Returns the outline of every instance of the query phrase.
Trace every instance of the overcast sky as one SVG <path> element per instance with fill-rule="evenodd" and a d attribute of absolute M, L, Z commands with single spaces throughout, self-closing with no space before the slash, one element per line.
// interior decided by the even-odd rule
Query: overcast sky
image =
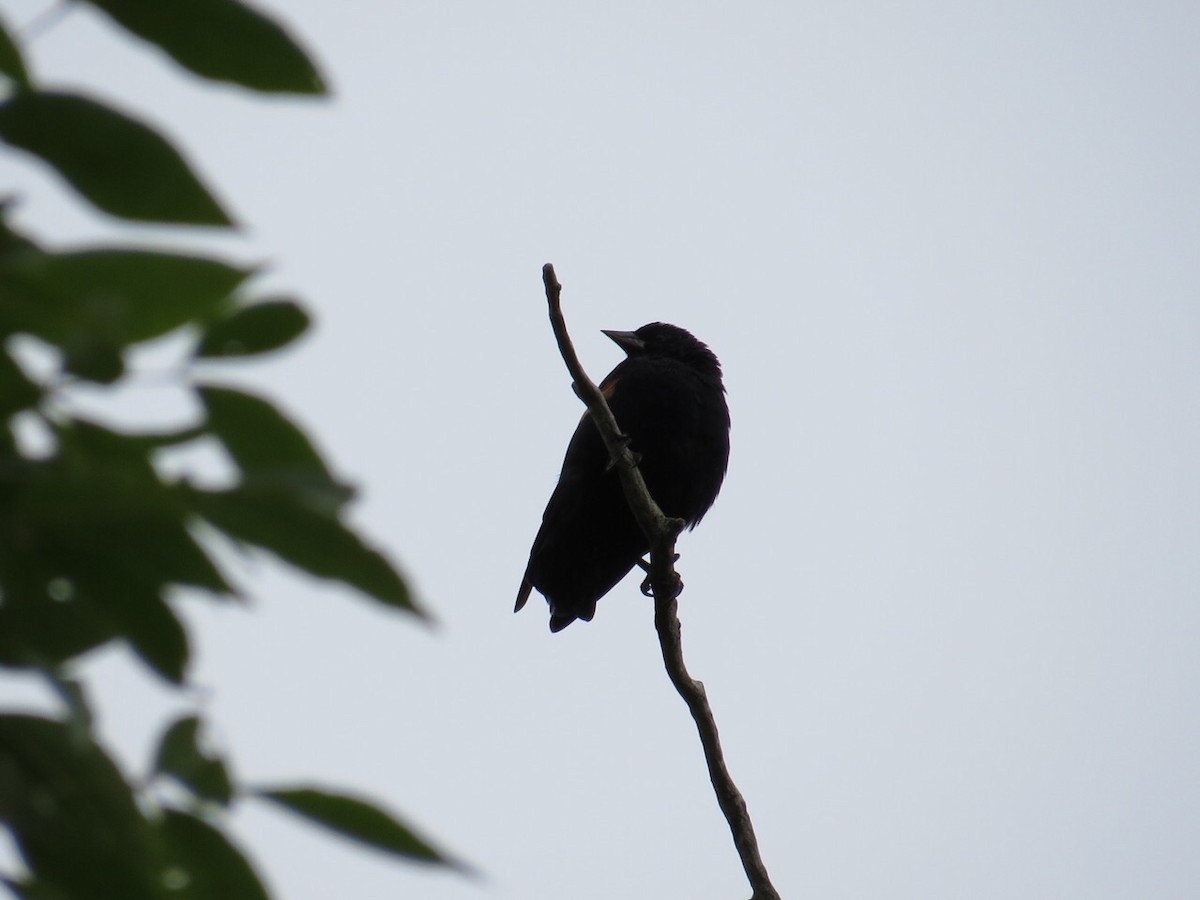
<path fill-rule="evenodd" d="M 235 827 L 280 897 L 562 900 L 747 897 L 749 890 L 710 788 L 692 723 L 663 673 L 650 610 L 632 576 L 600 603 L 596 619 L 551 636 L 540 597 L 514 618 L 511 602 L 579 409 L 546 322 L 539 267 L 555 262 L 577 347 L 595 379 L 621 357 L 599 330 L 673 321 L 708 342 L 724 363 L 733 422 L 731 467 L 722 495 L 699 529 L 680 540 L 685 656 L 707 689 L 774 882 L 785 898 L 1165 900 L 1200 896 L 1200 653 L 1200 52 L 1200 6 L 1187 2 L 769 3 L 341 3 L 272 1 L 322 63 L 336 92 L 333 102 L 271 101 L 196 82 L 79 9 L 33 42 L 34 73 L 144 114 L 177 140 L 247 229 L 237 240 L 178 239 L 272 265 L 261 285 L 305 297 L 320 325 L 296 352 L 234 371 L 309 426 L 337 468 L 364 490 L 353 519 L 400 561 L 441 625 L 435 632 L 263 561 L 232 572 L 256 599 L 249 611 L 186 600 L 201 703 L 245 781 L 313 779 L 374 794 L 485 871 L 481 882 L 394 864 L 247 805 Z M 177 701 L 119 652 L 91 661 L 108 742 L 137 767 Z M 18 221 L 49 240 L 139 240 L 149 233 L 92 215 L 34 162 L 2 154 L 0 185 L 25 197 Z M 112 409 L 125 422 L 154 423 L 189 411 L 172 387 L 149 377 Z M 9 23 L 28 23 L 50 0 L 4 3 Z"/>

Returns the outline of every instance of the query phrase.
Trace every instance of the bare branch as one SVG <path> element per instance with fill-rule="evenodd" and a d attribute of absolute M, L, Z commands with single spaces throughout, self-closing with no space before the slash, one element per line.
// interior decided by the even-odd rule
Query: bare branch
<path fill-rule="evenodd" d="M 561 309 L 561 287 L 551 263 L 542 267 L 550 318 L 558 347 L 572 377 L 574 390 L 587 407 L 616 467 L 627 502 L 650 544 L 651 556 L 648 578 L 655 601 L 655 623 L 668 676 L 695 720 L 718 803 L 728 822 L 742 864 L 754 892 L 751 900 L 780 900 L 763 863 L 745 801 L 728 772 L 720 744 L 718 730 L 702 683 L 690 677 L 683 659 L 677 599 L 683 583 L 675 569 L 675 542 L 684 524 L 682 520 L 666 516 L 651 497 L 628 443 L 599 388 L 587 377 L 569 337 Z"/>
<path fill-rule="evenodd" d="M 686 524 L 681 520 L 667 518 L 651 497 L 636 462 L 636 457 L 629 448 L 629 439 L 620 429 L 601 391 L 585 372 L 570 339 L 561 309 L 561 285 L 558 281 L 552 264 L 547 263 L 543 268 L 543 276 L 549 308 L 550 320 L 559 349 L 573 380 L 573 390 L 585 404 L 597 426 L 614 466 L 618 469 L 623 490 L 636 519 L 654 548 L 663 535 L 669 534 L 670 545 Z"/>

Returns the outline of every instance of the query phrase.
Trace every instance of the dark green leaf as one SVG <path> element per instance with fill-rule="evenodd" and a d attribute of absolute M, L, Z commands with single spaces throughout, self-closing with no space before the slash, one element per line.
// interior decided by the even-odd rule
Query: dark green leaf
<path fill-rule="evenodd" d="M 179 719 L 170 726 L 161 739 L 155 762 L 155 772 L 174 777 L 193 792 L 197 797 L 227 806 L 233 798 L 234 790 L 225 765 L 221 760 L 205 752 L 200 743 L 199 736 L 201 724 L 197 716 L 187 716 Z"/>
<path fill-rule="evenodd" d="M 119 345 L 100 334 L 94 335 L 81 335 L 81 340 L 64 347 L 63 370 L 87 380 L 102 384 L 112 384 L 122 377 L 125 371 L 123 357 Z"/>
<path fill-rule="evenodd" d="M 159 46 L 181 65 L 197 74 L 210 79 L 230 82 L 260 91 L 308 94 L 322 94 L 327 92 L 320 74 L 305 53 L 279 24 L 260 13 L 232 0 L 173 0 L 169 4 L 158 0 L 89 0 L 128 30 Z"/>
<path fill-rule="evenodd" d="M 146 432 L 126 433 L 122 435 L 125 439 L 142 445 L 149 449 L 156 449 L 177 446 L 197 440 L 205 436 L 207 432 L 201 425 L 188 428 L 161 432 Z"/>
<path fill-rule="evenodd" d="M 0 715 L 0 819 L 10 829 L 20 852 L 38 884 L 69 897 L 110 897 L 125 900 L 162 900 L 149 826 L 137 808 L 131 790 L 116 767 L 97 745 L 61 722 L 34 716 Z"/>
<path fill-rule="evenodd" d="M 220 439 L 243 472 L 253 475 L 315 476 L 331 479 L 326 466 L 304 433 L 268 401 L 241 391 L 213 386 L 199 386 L 198 393 L 208 415 L 208 428 Z"/>
<path fill-rule="evenodd" d="M 177 685 L 183 682 L 189 658 L 188 640 L 183 626 L 165 601 L 156 593 L 139 591 L 131 585 L 123 592 L 120 585 L 114 584 L 109 589 L 102 587 L 88 598 L 98 605 L 102 605 L 109 614 L 116 628 L 128 642 L 139 658 L 164 679 Z"/>
<path fill-rule="evenodd" d="M 353 840 L 411 860 L 463 868 L 462 864 L 448 858 L 410 828 L 379 807 L 363 799 L 313 788 L 258 790 L 257 795 Z"/>
<path fill-rule="evenodd" d="M 202 424 L 174 430 L 157 432 L 114 432 L 83 419 L 77 419 L 73 420 L 74 426 L 85 426 L 106 431 L 114 441 L 124 448 L 122 452 L 143 460 L 147 460 L 152 451 L 182 445 L 208 436 L 208 431 Z"/>
<path fill-rule="evenodd" d="M 105 558 L 103 546 L 80 548 L 63 543 L 55 533 L 35 534 L 36 554 L 18 564 L 8 563 L 3 578 L 4 602 L 0 607 L 0 660 L 10 665 L 40 669 L 62 662 L 115 637 L 124 638 L 141 659 L 163 678 L 178 685 L 183 679 L 189 655 L 186 632 L 158 591 L 143 581 L 128 559 Z M 101 545 L 107 544 L 102 534 L 97 533 Z"/>
<path fill-rule="evenodd" d="M 59 469 L 47 468 L 40 470 L 47 475 L 65 474 L 77 477 L 89 477 L 99 482 L 96 486 L 102 491 L 107 490 L 113 481 L 120 490 L 153 488 L 157 486 L 157 476 L 150 462 L 148 449 L 140 443 L 101 424 L 84 419 L 68 419 L 57 424 L 55 430 L 59 451 Z M 146 498 L 148 506 L 139 508 L 163 512 L 169 497 L 165 494 L 155 498 Z M 87 491 L 87 485 L 70 484 L 68 489 Z M 112 511 L 119 517 L 122 504 L 116 503 Z M 96 511 L 111 518 L 109 509 Z"/>
<path fill-rule="evenodd" d="M 11 37 L 4 23 L 0 20 L 0 73 L 6 76 L 23 88 L 29 88 L 29 76 L 19 49 Z"/>
<path fill-rule="evenodd" d="M 244 392 L 211 386 L 202 386 L 197 390 L 208 414 L 207 427 L 224 445 L 243 474 L 246 484 L 258 487 L 274 487 L 290 494 L 320 512 L 334 513 L 350 498 L 352 491 L 334 479 L 306 435 L 269 402 Z"/>
<path fill-rule="evenodd" d="M 113 540 L 111 535 L 93 531 L 89 542 L 86 529 L 70 535 L 47 532 L 41 549 L 49 564 L 61 567 L 59 576 L 50 583 L 49 598 L 43 598 L 43 606 L 58 603 L 79 604 L 91 610 L 113 634 L 123 637 L 139 657 L 159 675 L 173 684 L 182 683 L 189 657 L 187 636 L 182 625 L 162 596 L 161 586 L 145 576 L 147 571 L 153 572 L 158 563 L 150 562 L 147 567 L 130 554 L 147 553 L 145 548 L 136 548 Z"/>
<path fill-rule="evenodd" d="M 9 571 L 0 584 L 5 601 L 0 607 L 0 663 L 9 666 L 39 669 L 60 664 L 100 645 L 112 637 L 112 630 L 106 618 L 98 610 L 78 601 L 50 602 L 46 590 L 47 580 L 43 579 L 35 585 L 29 579 Z"/>
<path fill-rule="evenodd" d="M 314 575 L 343 582 L 388 605 L 406 610 L 424 618 L 425 614 L 416 607 L 401 576 L 379 552 L 367 546 L 335 517 L 316 511 L 300 502 L 290 493 L 275 489 L 257 489 L 248 487 L 223 491 L 204 491 L 186 489 L 190 504 L 196 513 L 235 539 L 267 549 L 287 562 Z"/>
<path fill-rule="evenodd" d="M 152 451 L 193 441 L 206 436 L 208 431 L 200 425 L 165 432 L 129 432 L 117 431 L 88 419 L 76 418 L 63 421 L 55 430 L 64 453 L 64 458 L 73 468 L 90 470 L 94 475 L 97 470 L 88 466 L 115 466 L 124 471 L 134 468 L 148 480 L 159 480 L 148 458 Z"/>
<path fill-rule="evenodd" d="M 232 315 L 214 322 L 205 332 L 196 352 L 196 357 L 222 357 L 255 355 L 272 351 L 286 346 L 306 331 L 310 324 L 310 318 L 299 305 L 291 301 L 280 300 L 262 302 L 236 310 Z"/>
<path fill-rule="evenodd" d="M 104 543 L 129 556 L 128 570 L 153 583 L 188 585 L 201 588 L 215 595 L 232 595 L 236 593 L 212 561 L 181 522 L 173 521 L 151 525 L 135 523 Z M 142 559 L 134 561 L 133 556 L 134 547 L 142 547 Z"/>
<path fill-rule="evenodd" d="M 267 900 L 267 894 L 252 866 L 224 834 L 200 818 L 175 810 L 165 810 L 159 829 L 167 860 L 164 878 L 171 890 L 169 895 L 180 900 Z"/>
<path fill-rule="evenodd" d="M 34 248 L 23 248 L 0 256 L 0 291 L 6 301 L 0 309 L 0 331 L 6 333 L 27 332 L 64 348 L 98 342 L 117 348 L 159 337 L 183 326 L 210 318 L 252 271 L 209 258 L 128 249 L 100 249 L 49 254 Z"/>
<path fill-rule="evenodd" d="M 36 405 L 41 399 L 42 389 L 28 378 L 20 367 L 3 347 L 0 347 L 0 417 L 5 417 L 13 413 Z"/>
<path fill-rule="evenodd" d="M 0 881 L 17 900 L 72 900 L 53 887 L 48 887 L 31 880 L 21 881 L 14 881 L 10 878 L 0 878 Z"/>
<path fill-rule="evenodd" d="M 28 880 L 16 882 L 6 878 L 0 880 L 19 900 L 74 900 L 57 887 L 33 880 Z"/>
<path fill-rule="evenodd" d="M 92 729 L 94 721 L 83 683 L 78 679 L 66 676 L 56 668 L 43 669 L 43 676 L 66 707 L 66 722 L 78 732 L 86 734 Z"/>
<path fill-rule="evenodd" d="M 82 96 L 64 93 L 21 91 L 0 105 L 0 138 L 43 159 L 89 201 L 114 216 L 132 220 L 202 225 L 230 225 L 234 224 L 193 173 L 185 161 L 170 143 L 148 126 Z"/>
<path fill-rule="evenodd" d="M 31 501 L 33 490 L 51 467 L 47 462 L 13 461 L 5 466 L 0 482 L 0 531 L 5 549 L 0 556 L 0 664 L 39 670 L 56 666 L 112 638 L 112 630 L 105 616 L 98 610 L 80 601 L 63 575 L 56 552 L 47 551 L 44 528 L 32 511 L 38 508 L 38 500 Z M 60 510 L 42 507 L 42 512 L 57 514 Z"/>
<path fill-rule="evenodd" d="M 194 585 L 219 595 L 233 591 L 187 528 L 192 512 L 176 487 L 162 484 L 147 457 L 154 449 L 146 440 L 121 434 L 91 423 L 73 420 L 58 427 L 59 456 L 46 460 L 25 462 L 0 480 L 0 533 L 17 553 L 0 554 L 0 584 L 6 595 L 0 610 L 0 657 L 18 665 L 53 664 L 115 636 L 123 637 L 157 673 L 177 684 L 183 677 L 189 653 L 185 631 L 165 600 L 171 585 Z"/>
<path fill-rule="evenodd" d="M 0 256 L 15 252 L 39 249 L 37 245 L 27 237 L 9 227 L 7 220 L 15 201 L 12 195 L 0 196 Z"/>
<path fill-rule="evenodd" d="M 59 458 L 26 465 L 19 473 L 15 471 L 10 485 L 16 489 L 0 510 L 0 524 L 23 539 L 24 560 L 45 556 L 48 576 L 103 571 L 105 577 L 120 582 L 132 580 L 155 592 L 167 584 L 193 585 L 217 594 L 233 594 L 232 588 L 185 527 L 188 510 L 173 486 L 163 484 L 148 459 L 156 438 L 118 433 L 82 419 L 62 423 L 56 431 L 60 449 Z"/>
<path fill-rule="evenodd" d="M 57 553 L 77 594 L 77 601 L 96 611 L 114 634 L 124 638 L 141 660 L 162 677 L 173 684 L 180 684 L 184 679 L 190 653 L 186 630 L 161 594 L 161 587 L 143 578 L 144 571 L 129 558 L 105 558 L 95 547 L 65 546 Z"/>

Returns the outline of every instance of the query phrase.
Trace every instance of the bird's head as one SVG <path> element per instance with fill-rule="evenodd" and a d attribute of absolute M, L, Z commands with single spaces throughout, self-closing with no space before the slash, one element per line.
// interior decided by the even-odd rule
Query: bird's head
<path fill-rule="evenodd" d="M 606 330 L 602 332 L 620 346 L 629 357 L 662 357 L 680 360 L 703 370 L 714 370 L 719 376 L 720 368 L 717 358 L 707 346 L 686 330 L 671 324 L 657 322 L 645 325 L 634 331 Z"/>

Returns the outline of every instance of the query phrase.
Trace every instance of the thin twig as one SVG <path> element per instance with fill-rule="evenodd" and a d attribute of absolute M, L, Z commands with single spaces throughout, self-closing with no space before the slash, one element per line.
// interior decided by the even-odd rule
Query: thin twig
<path fill-rule="evenodd" d="M 655 623 L 668 676 L 690 711 L 698 730 L 717 801 L 727 820 L 742 864 L 754 892 L 751 900 L 780 900 L 761 858 L 747 807 L 725 764 L 716 724 L 702 683 L 691 678 L 684 664 L 676 599 L 683 585 L 674 567 L 675 542 L 684 524 L 681 520 L 665 516 L 649 493 L 626 435 L 622 433 L 601 391 L 584 371 L 569 336 L 561 309 L 561 287 L 551 263 L 542 268 L 552 328 L 561 354 L 573 379 L 575 392 L 586 405 L 617 469 L 626 500 L 651 546 L 649 580 L 655 600 Z"/>
<path fill-rule="evenodd" d="M 601 391 L 585 372 L 570 339 L 561 309 L 561 288 L 552 265 L 548 263 L 543 268 L 543 276 L 549 308 L 550 320 L 559 349 L 573 380 L 573 389 L 587 407 L 597 425 L 613 465 L 618 469 L 625 496 L 637 520 L 654 547 L 656 537 L 670 533 L 670 544 L 686 524 L 681 520 L 667 518 L 651 497 L 637 464 L 635 456 L 629 448 L 629 439 L 621 431 Z"/>

